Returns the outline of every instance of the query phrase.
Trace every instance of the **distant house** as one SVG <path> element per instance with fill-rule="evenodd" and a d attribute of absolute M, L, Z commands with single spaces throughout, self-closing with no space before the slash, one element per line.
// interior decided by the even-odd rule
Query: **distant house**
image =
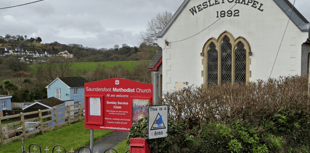
<path fill-rule="evenodd" d="M 5 49 L 6 47 L 6 51 L 12 51 L 13 50 L 11 46 L 6 46 Z"/>
<path fill-rule="evenodd" d="M 12 55 L 17 56 L 21 55 L 21 52 L 17 51 L 11 51 Z"/>
<path fill-rule="evenodd" d="M 58 55 L 59 51 L 45 51 L 45 55 L 48 57 L 54 57 Z"/>
<path fill-rule="evenodd" d="M 10 55 L 10 54 L 5 47 L 0 47 L 0 56 L 5 56 Z"/>
<path fill-rule="evenodd" d="M 36 51 L 34 57 L 45 57 L 45 52 L 43 51 Z"/>
<path fill-rule="evenodd" d="M 34 51 L 30 51 L 26 50 L 26 54 L 29 56 L 34 56 L 35 54 L 35 52 Z"/>
<path fill-rule="evenodd" d="M 80 77 L 61 77 L 57 78 L 53 81 L 47 86 L 46 85 L 48 98 L 54 97 L 59 99 L 63 101 L 72 100 L 73 100 L 75 104 L 80 103 L 82 104 L 82 107 L 84 107 L 84 83 L 89 82 L 85 79 Z"/>
<path fill-rule="evenodd" d="M 5 110 L 12 110 L 11 100 L 12 96 L 10 96 L 0 95 L 0 117 L 1 117 L 3 116 L 2 111 Z"/>
<path fill-rule="evenodd" d="M 17 47 L 16 46 L 15 51 L 20 51 L 20 52 L 24 51 L 24 49 L 20 47 Z"/>
<path fill-rule="evenodd" d="M 7 48 L 5 47 L 0 47 L 0 50 L 3 51 L 7 51 Z"/>
<path fill-rule="evenodd" d="M 40 100 L 36 100 L 35 102 L 28 106 L 23 109 L 25 113 L 26 112 L 31 112 L 41 110 L 47 109 L 51 109 L 54 107 L 58 108 L 59 107 L 63 107 L 68 105 L 72 105 L 74 104 L 74 101 L 62 101 L 56 98 L 53 97 L 49 98 Z M 57 114 L 64 112 L 66 112 L 66 108 L 59 108 L 61 109 L 57 109 Z M 59 114 L 61 115 L 57 115 L 57 117 L 58 119 L 63 118 L 68 115 L 66 114 Z M 55 122 L 52 122 L 48 124 L 48 127 L 55 126 Z M 60 120 L 58 120 L 58 124 L 60 124 L 64 122 L 66 120 L 64 119 Z M 32 115 L 31 118 L 38 117 L 37 113 L 36 115 L 35 113 L 33 117 Z M 52 116 L 52 120 L 55 120 L 55 116 Z M 52 109 L 51 114 L 54 114 L 54 110 L 53 111 Z M 48 115 L 47 113 L 43 113 L 42 115 Z M 70 109 L 75 109 L 73 108 L 75 107 L 71 106 Z M 70 115 L 74 115 L 72 111 Z"/>
<path fill-rule="evenodd" d="M 38 61 L 32 56 L 24 56 L 17 59 L 21 60 L 20 61 L 20 62 L 31 63 Z"/>
<path fill-rule="evenodd" d="M 71 54 L 66 50 L 61 52 L 60 53 L 59 51 L 58 56 L 68 58 L 73 58 L 73 54 Z"/>

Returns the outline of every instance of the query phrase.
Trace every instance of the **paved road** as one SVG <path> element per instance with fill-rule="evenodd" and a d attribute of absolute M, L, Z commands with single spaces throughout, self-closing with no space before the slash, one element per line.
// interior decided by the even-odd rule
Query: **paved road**
<path fill-rule="evenodd" d="M 123 141 L 127 138 L 128 132 L 122 132 L 116 131 L 111 134 L 106 136 L 100 140 L 99 140 L 95 143 L 94 143 L 93 147 L 94 153 L 97 153 L 98 150 L 98 153 L 103 153 L 105 150 L 109 148 L 113 148 L 118 144 Z"/>

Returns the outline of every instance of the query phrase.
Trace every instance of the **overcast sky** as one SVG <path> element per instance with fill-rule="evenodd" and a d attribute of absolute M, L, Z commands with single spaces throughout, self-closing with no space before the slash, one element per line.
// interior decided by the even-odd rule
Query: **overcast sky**
<path fill-rule="evenodd" d="M 121 45 L 125 43 L 131 46 L 138 46 L 141 42 L 140 37 L 140 33 L 144 31 L 148 21 L 156 16 L 156 14 L 166 11 L 174 13 L 182 3 L 184 0 L 44 0 L 44 1 L 24 6 L 8 9 L 0 9 L 0 35 L 5 36 L 6 34 L 17 35 L 26 35 L 30 38 L 39 36 L 43 39 L 43 43 L 50 43 L 56 41 L 60 43 L 67 44 L 73 43 L 80 44 L 87 47 L 102 48 L 111 48 L 116 44 Z M 310 22 L 310 0 L 296 0 L 296 7 Z M 36 0 L 0 0 L 0 8 L 34 1 Z"/>

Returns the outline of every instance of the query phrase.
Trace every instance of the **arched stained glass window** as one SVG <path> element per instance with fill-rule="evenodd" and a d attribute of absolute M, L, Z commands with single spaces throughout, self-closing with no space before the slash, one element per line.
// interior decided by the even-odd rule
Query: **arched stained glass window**
<path fill-rule="evenodd" d="M 250 66 L 251 60 L 250 56 L 252 56 L 249 43 L 242 37 L 238 37 L 236 40 L 229 32 L 225 32 L 220 35 L 218 39 L 212 38 L 207 41 L 203 49 L 202 55 L 203 57 L 203 63 L 204 67 L 202 75 L 203 79 L 205 85 L 212 83 L 218 84 L 231 83 L 236 83 L 243 82 L 248 83 L 251 76 Z"/>
<path fill-rule="evenodd" d="M 207 72 L 208 78 L 208 84 L 213 83 L 217 84 L 218 80 L 218 53 L 216 49 L 216 47 L 214 43 L 211 43 L 209 46 L 208 54 L 206 55 L 208 55 L 207 60 L 208 58 L 208 74 Z"/>
<path fill-rule="evenodd" d="M 242 42 L 238 42 L 240 43 L 237 43 L 237 48 L 235 52 L 235 82 L 246 82 L 246 48 L 245 50 L 244 45 Z"/>
<path fill-rule="evenodd" d="M 231 79 L 232 75 L 231 73 L 232 71 L 232 44 L 230 43 L 230 39 L 226 36 L 225 36 L 221 45 L 221 83 L 227 83 L 231 82 L 232 78 Z"/>

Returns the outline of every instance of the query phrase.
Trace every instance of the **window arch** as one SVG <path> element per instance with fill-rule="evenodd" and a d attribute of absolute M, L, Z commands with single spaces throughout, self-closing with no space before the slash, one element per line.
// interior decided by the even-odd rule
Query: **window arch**
<path fill-rule="evenodd" d="M 251 73 L 249 69 L 251 63 L 250 59 L 251 53 L 250 47 L 247 41 L 243 37 L 239 37 L 236 39 L 228 32 L 224 32 L 217 38 L 219 39 L 212 38 L 207 41 L 204 46 L 201 54 L 203 58 L 202 63 L 204 68 L 202 72 L 202 76 L 205 84 L 216 83 L 216 84 L 245 82 L 248 84 Z"/>

